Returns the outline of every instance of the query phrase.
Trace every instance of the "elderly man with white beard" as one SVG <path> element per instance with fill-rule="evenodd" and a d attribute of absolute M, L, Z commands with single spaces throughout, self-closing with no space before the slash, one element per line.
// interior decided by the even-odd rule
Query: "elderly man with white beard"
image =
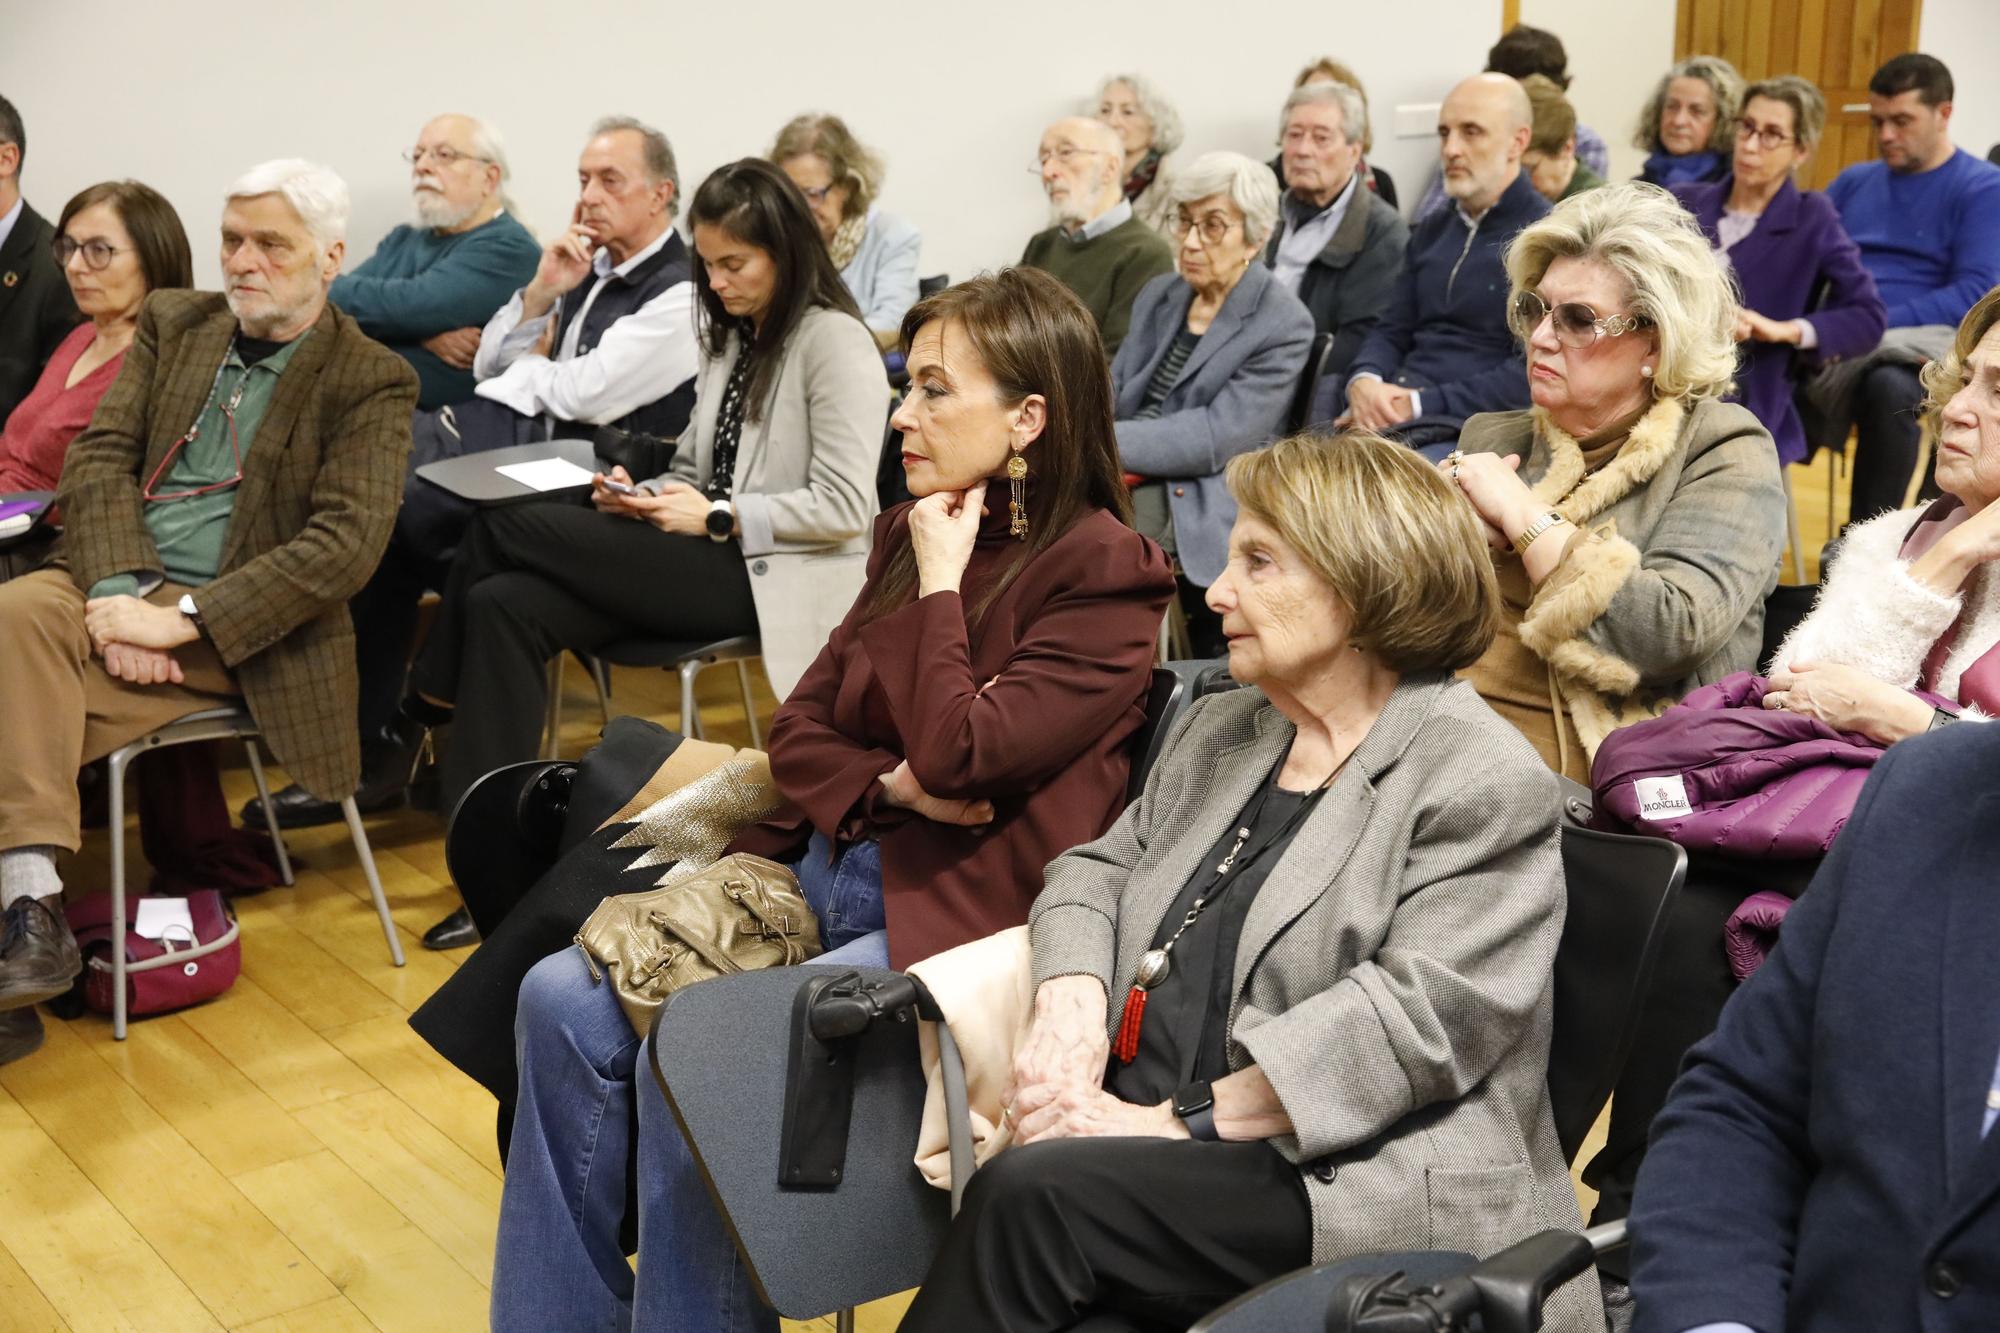
<path fill-rule="evenodd" d="M 1136 217 L 1123 192 L 1124 148 L 1118 132 L 1103 122 L 1081 116 L 1056 121 L 1042 135 L 1035 167 L 1049 201 L 1051 226 L 1029 239 L 1020 263 L 1050 272 L 1074 292 L 1090 312 L 1100 331 L 1107 357 L 1114 357 L 1130 326 L 1132 301 L 1151 278 L 1174 271 L 1174 253 L 1160 233 Z"/>
<path fill-rule="evenodd" d="M 445 113 L 425 124 L 415 146 L 402 154 L 410 164 L 413 222 L 394 228 L 365 262 L 335 281 L 330 298 L 368 333 L 408 360 L 420 378 L 419 407 L 429 409 L 472 398 L 476 382 L 472 370 L 483 326 L 535 274 L 541 247 L 507 209 L 505 186 L 510 174 L 499 133 L 475 117 Z"/>
<path fill-rule="evenodd" d="M 327 302 L 327 289 L 341 265 L 349 206 L 347 186 L 327 168 L 291 158 L 254 167 L 228 190 L 218 227 L 223 293 L 158 289 L 144 301 L 122 371 L 68 451 L 58 494 L 65 529 L 51 566 L 0 585 L 0 728 L 8 753 L 0 774 L 0 1058 L 25 1053 L 39 1040 L 38 1019 L 15 1012 L 66 992 L 81 967 L 76 942 L 63 918 L 58 858 L 80 847 L 77 769 L 182 716 L 240 700 L 287 771 L 308 790 L 336 800 L 355 788 L 362 763 L 353 721 L 358 686 L 347 603 L 367 578 L 390 535 L 403 474 L 416 381 L 410 369 Z"/>

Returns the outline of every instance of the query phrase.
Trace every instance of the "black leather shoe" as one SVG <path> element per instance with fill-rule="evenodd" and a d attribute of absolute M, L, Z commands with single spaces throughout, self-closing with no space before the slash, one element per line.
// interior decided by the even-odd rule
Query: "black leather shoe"
<path fill-rule="evenodd" d="M 354 795 L 359 813 L 366 815 L 397 810 L 404 804 L 412 769 L 426 741 L 424 729 L 400 717 L 364 743 L 362 780 Z M 273 794 L 272 802 L 280 829 L 297 829 L 340 823 L 344 819 L 339 802 L 321 800 L 294 783 Z M 253 796 L 240 809 L 239 816 L 245 828 L 264 829 L 265 821 L 260 800 Z"/>
<path fill-rule="evenodd" d="M 0 1066 L 28 1056 L 41 1047 L 45 1033 L 40 1017 L 33 1006 L 27 1006 L 0 1014 Z"/>
<path fill-rule="evenodd" d="M 67 992 L 82 969 L 80 951 L 56 900 L 24 897 L 7 907 L 0 919 L 0 1011 L 13 1010 L 45 1001 Z"/>
<path fill-rule="evenodd" d="M 480 942 L 481 937 L 466 908 L 461 907 L 437 923 L 422 936 L 423 947 L 433 950 L 445 950 L 469 946 Z"/>

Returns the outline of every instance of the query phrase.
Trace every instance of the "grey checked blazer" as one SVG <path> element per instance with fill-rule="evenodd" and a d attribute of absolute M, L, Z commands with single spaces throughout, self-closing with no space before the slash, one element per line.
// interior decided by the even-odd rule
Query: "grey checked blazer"
<path fill-rule="evenodd" d="M 1236 957 L 1228 1047 L 1231 1069 L 1260 1066 L 1296 1128 L 1271 1144 L 1301 1168 L 1314 1222 L 1314 1262 L 1368 1252 L 1444 1248 L 1486 1256 L 1541 1229 L 1582 1225 L 1546 1095 L 1553 962 L 1565 911 L 1554 780 L 1531 746 L 1462 683 L 1440 673 L 1408 676 L 1271 873 L 1250 908 Z M 1283 756 L 1295 730 L 1256 689 L 1239 689 L 1200 701 L 1176 730 L 1140 796 L 1106 835 L 1053 861 L 1030 918 L 1035 981 L 1081 973 L 1106 983 L 1114 1033 L 1138 963 L 1176 895 Z M 1594 1279 L 1568 1285 L 1550 1305 L 1550 1330 L 1603 1329 Z"/>

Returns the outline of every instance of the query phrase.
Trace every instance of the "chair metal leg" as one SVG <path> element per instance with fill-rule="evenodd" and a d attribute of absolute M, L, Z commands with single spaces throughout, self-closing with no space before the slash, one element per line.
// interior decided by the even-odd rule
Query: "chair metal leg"
<path fill-rule="evenodd" d="M 678 669 L 681 687 L 680 710 L 681 731 L 684 736 L 693 739 L 706 739 L 695 699 L 695 681 L 705 663 L 697 660 L 682 663 Z"/>
<path fill-rule="evenodd" d="M 381 883 L 371 849 L 354 800 L 351 795 L 342 801 L 341 805 L 351 839 L 368 885 L 393 963 L 398 967 L 405 967 L 405 958 Z"/>
<path fill-rule="evenodd" d="M 609 664 L 601 658 L 579 655 L 588 667 L 596 689 L 603 722 L 607 725 L 612 717 L 610 700 L 611 696 L 610 673 Z"/>
<path fill-rule="evenodd" d="M 126 1040 L 128 1026 L 126 960 L 123 945 L 127 931 L 126 890 L 124 779 L 128 755 L 122 750 L 110 754 L 108 764 L 108 806 L 112 909 L 110 954 L 113 966 L 113 1017 L 114 1039 Z"/>
<path fill-rule="evenodd" d="M 565 654 L 558 653 L 550 662 L 548 668 L 547 701 L 543 749 L 541 757 L 545 760 L 553 760 L 559 757 L 563 678 L 565 665 Z"/>
<path fill-rule="evenodd" d="M 854 1333 L 855 1327 L 855 1311 L 851 1306 L 838 1311 L 835 1316 L 835 1323 L 836 1333 Z"/>
<path fill-rule="evenodd" d="M 759 750 L 763 749 L 763 745 L 748 667 L 747 659 L 738 659 L 735 664 L 750 738 L 750 748 Z"/>
<path fill-rule="evenodd" d="M 1787 504 L 1787 532 L 1795 583 L 1804 585 L 1803 548 L 1797 504 L 1792 485 L 1790 467 L 1781 467 L 1781 476 Z"/>
<path fill-rule="evenodd" d="M 248 762 L 279 864 L 282 884 L 289 887 L 295 883 L 287 847 L 280 828 L 259 753 L 257 740 L 253 737 L 246 737 L 244 743 Z"/>

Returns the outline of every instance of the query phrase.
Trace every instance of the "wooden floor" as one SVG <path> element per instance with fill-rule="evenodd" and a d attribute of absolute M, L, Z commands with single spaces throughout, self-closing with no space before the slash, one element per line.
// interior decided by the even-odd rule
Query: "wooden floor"
<path fill-rule="evenodd" d="M 405 1017 L 446 978 L 463 955 L 426 952 L 417 937 L 458 902 L 444 868 L 439 821 L 411 812 L 370 821 L 370 837 L 409 962 L 391 967 L 351 849 L 340 829 L 309 830 L 290 839 L 304 863 L 295 886 L 236 901 L 243 929 L 243 978 L 219 1001 L 174 1015 L 134 1021 L 129 1042 L 113 1042 L 108 1019 L 50 1020 L 44 1050 L 0 1069 L 0 1330 L 462 1330 L 483 1327 L 500 1190 L 491 1097 L 438 1057 L 407 1028 Z M 731 671 L 715 670 L 702 681 L 701 707 L 713 738 L 748 743 Z M 619 671 L 616 705 L 673 724 L 675 701 L 664 672 Z M 1825 463 L 1794 474 L 1810 577 L 1827 532 Z M 599 717 L 580 670 L 568 678 L 563 751 L 578 754 L 594 739 Z M 72 889 L 89 892 L 105 882 L 102 832 L 64 870 Z M 863 1311 L 863 1329 L 891 1329 L 905 1301 L 897 1299 Z M 226 773 L 232 805 L 249 794 L 247 773 Z"/>

